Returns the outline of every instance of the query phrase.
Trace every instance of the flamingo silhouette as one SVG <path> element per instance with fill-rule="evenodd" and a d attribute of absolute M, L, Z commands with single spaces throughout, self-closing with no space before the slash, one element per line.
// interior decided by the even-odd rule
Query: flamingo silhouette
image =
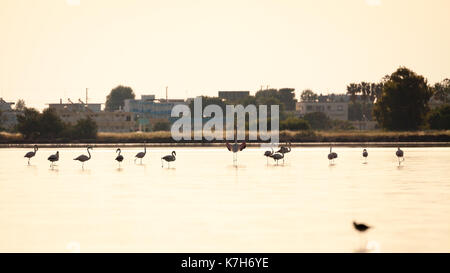
<path fill-rule="evenodd" d="M 38 146 L 36 145 L 34 145 L 34 151 L 29 151 L 31 152 L 26 153 L 24 157 L 27 158 L 28 158 L 28 165 L 30 165 L 30 159 L 35 156 L 38 150 Z"/>

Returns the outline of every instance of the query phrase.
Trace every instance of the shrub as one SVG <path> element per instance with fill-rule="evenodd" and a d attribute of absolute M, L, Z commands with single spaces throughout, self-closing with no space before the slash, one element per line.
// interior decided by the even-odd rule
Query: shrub
<path fill-rule="evenodd" d="M 430 129 L 441 130 L 449 130 L 450 128 L 450 105 L 445 105 L 441 107 L 433 110 L 432 110 L 428 118 L 428 122 Z"/>
<path fill-rule="evenodd" d="M 295 131 L 306 130 L 310 130 L 311 128 L 310 124 L 306 120 L 299 118 L 294 117 L 290 117 L 285 120 L 280 122 L 280 130 L 290 130 Z"/>
<path fill-rule="evenodd" d="M 162 120 L 164 121 L 157 121 L 153 126 L 153 131 L 170 131 L 170 129 L 171 125 L 169 121 Z"/>

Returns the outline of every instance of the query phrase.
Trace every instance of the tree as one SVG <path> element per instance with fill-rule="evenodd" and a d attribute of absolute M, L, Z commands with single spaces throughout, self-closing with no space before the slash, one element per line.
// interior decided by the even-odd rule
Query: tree
<path fill-rule="evenodd" d="M 307 130 L 311 129 L 311 127 L 309 123 L 305 120 L 300 118 L 294 117 L 290 117 L 285 120 L 280 122 L 280 129 L 283 130 L 289 130 L 296 131 L 303 130 Z"/>
<path fill-rule="evenodd" d="M 170 129 L 171 125 L 169 121 L 163 120 L 159 121 L 157 121 L 153 126 L 153 131 L 170 131 Z"/>
<path fill-rule="evenodd" d="M 423 125 L 428 111 L 429 111 L 428 103 L 433 91 L 429 87 L 425 78 L 404 67 L 399 67 L 389 78 L 385 83 L 382 90 L 382 94 L 380 98 L 374 106 L 374 114 L 378 122 L 383 128 L 391 130 L 417 130 Z"/>
<path fill-rule="evenodd" d="M 278 90 L 278 95 L 279 99 L 285 106 L 285 110 L 288 111 L 295 111 L 296 107 L 295 93 L 295 89 L 293 88 L 282 88 Z"/>
<path fill-rule="evenodd" d="M 23 111 L 26 107 L 25 101 L 21 99 L 20 99 L 16 102 L 15 106 L 15 110 L 19 111 Z"/>
<path fill-rule="evenodd" d="M 73 130 L 73 135 L 72 137 L 79 139 L 96 139 L 98 130 L 98 127 L 96 123 L 92 118 L 88 117 L 87 118 L 78 120 L 76 124 L 73 127 L 72 132 Z"/>
<path fill-rule="evenodd" d="M 127 99 L 134 99 L 135 95 L 133 91 L 130 87 L 120 85 L 113 89 L 112 89 L 106 100 L 105 109 L 107 111 L 114 111 L 124 107 L 124 101 Z"/>
<path fill-rule="evenodd" d="M 352 83 L 351 84 L 347 86 L 347 94 L 350 95 L 350 98 L 353 103 L 357 102 L 356 101 L 357 95 L 359 92 L 359 88 L 358 84 Z"/>
<path fill-rule="evenodd" d="M 43 113 L 39 116 L 38 120 L 39 126 L 39 133 L 40 137 L 47 138 L 54 138 L 60 136 L 60 134 L 64 131 L 65 127 L 64 123 L 62 121 L 56 113 L 55 109 L 48 108 L 43 111 Z"/>
<path fill-rule="evenodd" d="M 18 123 L 17 126 L 17 131 L 23 135 L 25 139 L 31 139 L 39 136 L 40 134 L 40 113 L 36 110 L 32 108 L 25 108 L 22 114 L 17 116 Z"/>
<path fill-rule="evenodd" d="M 450 128 L 450 105 L 444 105 L 444 106 L 434 109 L 431 112 L 428 118 L 428 122 L 430 127 L 430 129 L 439 130 L 449 130 Z"/>
<path fill-rule="evenodd" d="M 434 89 L 435 93 L 434 94 L 434 98 L 446 104 L 450 102 L 449 97 L 450 99 L 450 79 L 444 79 L 443 81 L 434 85 Z"/>
<path fill-rule="evenodd" d="M 300 96 L 300 98 L 302 102 L 313 102 L 317 101 L 318 97 L 318 95 L 311 90 L 309 89 L 305 89 L 307 90 L 303 90 Z"/>
<path fill-rule="evenodd" d="M 309 113 L 304 115 L 303 119 L 307 121 L 311 125 L 312 129 L 321 130 L 326 130 L 331 128 L 331 121 L 325 113 L 321 112 L 312 112 L 314 113 Z"/>

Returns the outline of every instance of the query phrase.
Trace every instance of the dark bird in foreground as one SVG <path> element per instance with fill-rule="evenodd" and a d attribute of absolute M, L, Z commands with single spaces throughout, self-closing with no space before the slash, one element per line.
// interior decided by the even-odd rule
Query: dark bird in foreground
<path fill-rule="evenodd" d="M 354 221 L 353 220 L 353 225 L 356 230 L 360 232 L 364 232 L 371 228 L 372 227 L 365 225 L 367 224 L 361 223 L 357 223 Z"/>
<path fill-rule="evenodd" d="M 174 151 L 172 151 L 171 155 L 167 155 L 161 158 L 162 168 L 163 166 L 163 161 L 164 159 L 167 163 L 168 161 L 168 168 L 170 168 L 170 162 L 172 162 L 176 160 L 176 152 Z"/>
<path fill-rule="evenodd" d="M 119 147 L 116 151 L 116 153 L 119 153 L 115 159 L 115 160 L 119 162 L 119 167 L 120 169 L 120 164 L 124 159 L 124 158 L 121 154 L 121 150 Z"/>
<path fill-rule="evenodd" d="M 330 145 L 330 153 L 328 154 L 328 158 L 330 162 L 331 163 L 329 164 L 334 163 L 334 158 L 335 160 L 338 156 L 337 153 L 333 152 L 332 153 L 332 148 Z"/>
<path fill-rule="evenodd" d="M 54 162 L 59 161 L 59 151 L 57 151 L 56 154 L 53 154 L 48 157 L 48 160 L 51 162 L 50 167 L 53 168 L 54 164 Z"/>
<path fill-rule="evenodd" d="M 284 159 L 284 154 L 280 153 L 275 153 L 272 155 L 270 156 L 275 160 L 277 165 L 278 165 L 278 161 L 281 159 Z"/>
<path fill-rule="evenodd" d="M 242 143 L 241 144 L 237 143 L 237 139 L 234 140 L 236 141 L 232 144 L 231 144 L 228 142 L 226 142 L 226 146 L 229 151 L 233 152 L 233 164 L 237 163 L 237 152 L 244 150 L 246 147 L 246 143 L 245 141 Z"/>
<path fill-rule="evenodd" d="M 35 156 L 37 151 L 38 151 L 38 146 L 36 145 L 34 145 L 34 151 L 29 151 L 31 152 L 26 153 L 24 157 L 27 158 L 28 158 L 28 165 L 30 165 L 30 159 Z"/>
<path fill-rule="evenodd" d="M 82 162 L 82 167 L 84 170 L 84 162 L 85 162 L 91 159 L 91 155 L 89 150 L 90 150 L 94 149 L 90 146 L 89 147 L 88 145 L 87 150 L 89 156 L 84 155 L 84 154 L 79 156 L 73 160 L 76 160 Z"/>
<path fill-rule="evenodd" d="M 146 153 L 146 142 L 144 142 L 144 152 L 140 152 L 135 155 L 135 157 L 134 161 L 135 163 L 138 158 L 140 159 L 140 164 L 142 164 L 142 159 L 145 157 Z"/>
<path fill-rule="evenodd" d="M 398 146 L 398 150 L 396 151 L 396 155 L 398 159 L 399 162 L 399 166 L 402 164 L 400 163 L 404 161 L 404 153 Z"/>
<path fill-rule="evenodd" d="M 368 153 L 366 149 L 363 149 L 363 151 L 362 155 L 365 159 L 365 161 L 367 161 Z"/>

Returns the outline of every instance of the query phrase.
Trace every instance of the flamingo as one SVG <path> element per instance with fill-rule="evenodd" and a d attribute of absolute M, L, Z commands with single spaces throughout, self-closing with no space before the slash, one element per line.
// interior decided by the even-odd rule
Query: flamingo
<path fill-rule="evenodd" d="M 239 144 L 238 145 L 237 140 L 235 137 L 235 143 L 231 144 L 228 142 L 226 142 L 226 146 L 229 151 L 233 152 L 233 164 L 237 163 L 237 152 L 244 150 L 246 147 L 246 142 L 244 141 L 243 143 Z"/>
<path fill-rule="evenodd" d="M 362 157 L 363 156 L 365 160 L 366 163 L 367 161 L 368 153 L 366 149 L 363 149 Z"/>
<path fill-rule="evenodd" d="M 48 159 L 51 163 L 50 166 L 53 170 L 54 162 L 59 161 L 59 151 L 57 151 L 56 154 L 53 154 L 48 157 Z"/>
<path fill-rule="evenodd" d="M 278 165 L 278 161 L 281 159 L 284 159 L 284 154 L 282 153 L 277 153 L 273 154 L 269 157 L 271 157 L 275 160 L 277 165 Z M 284 160 L 283 163 L 284 165 Z"/>
<path fill-rule="evenodd" d="M 94 149 L 90 146 L 89 147 L 88 145 L 87 150 L 89 156 L 84 155 L 84 154 L 79 156 L 73 160 L 77 160 L 81 162 L 82 162 L 82 169 L 84 169 L 84 162 L 89 160 L 91 159 L 91 155 L 89 150 L 92 149 L 90 150 Z"/>
<path fill-rule="evenodd" d="M 272 156 L 274 153 L 273 148 L 271 148 L 271 151 L 265 151 L 264 156 L 266 156 L 267 160 L 267 165 L 268 163 L 268 158 Z"/>
<path fill-rule="evenodd" d="M 120 167 L 121 162 L 125 159 L 124 158 L 121 154 L 121 150 L 119 147 L 116 151 L 116 153 L 119 153 L 117 157 L 114 159 L 119 162 L 119 169 Z"/>
<path fill-rule="evenodd" d="M 275 153 L 279 153 L 283 154 L 283 164 L 284 162 L 284 154 L 289 153 L 291 150 L 291 142 L 289 142 L 289 147 L 287 142 L 286 141 L 286 146 L 281 146 L 279 150 Z"/>
<path fill-rule="evenodd" d="M 168 168 L 170 168 L 170 162 L 175 161 L 176 159 L 176 152 L 174 151 L 172 151 L 171 155 L 167 155 L 161 158 L 162 168 L 163 166 L 163 161 L 164 159 L 167 163 L 168 161 Z"/>
<path fill-rule="evenodd" d="M 332 151 L 332 146 L 330 146 L 330 153 L 328 155 L 328 159 L 330 160 L 330 164 L 333 163 L 334 163 L 334 158 L 335 160 L 338 156 L 337 153 L 333 152 Z"/>
<path fill-rule="evenodd" d="M 29 151 L 31 152 L 26 153 L 24 157 L 28 158 L 28 165 L 30 165 L 30 159 L 35 156 L 37 151 L 38 151 L 38 146 L 36 145 L 34 145 L 34 151 Z"/>
<path fill-rule="evenodd" d="M 144 142 L 144 152 L 140 152 L 136 154 L 134 161 L 135 163 L 137 158 L 138 159 L 139 157 L 140 161 L 140 164 L 142 164 L 142 158 L 145 157 L 146 153 L 146 142 Z"/>
<path fill-rule="evenodd" d="M 398 159 L 399 163 L 399 166 L 402 164 L 400 163 L 404 161 L 404 153 L 400 148 L 399 146 L 397 152 L 396 150 L 396 155 Z"/>

